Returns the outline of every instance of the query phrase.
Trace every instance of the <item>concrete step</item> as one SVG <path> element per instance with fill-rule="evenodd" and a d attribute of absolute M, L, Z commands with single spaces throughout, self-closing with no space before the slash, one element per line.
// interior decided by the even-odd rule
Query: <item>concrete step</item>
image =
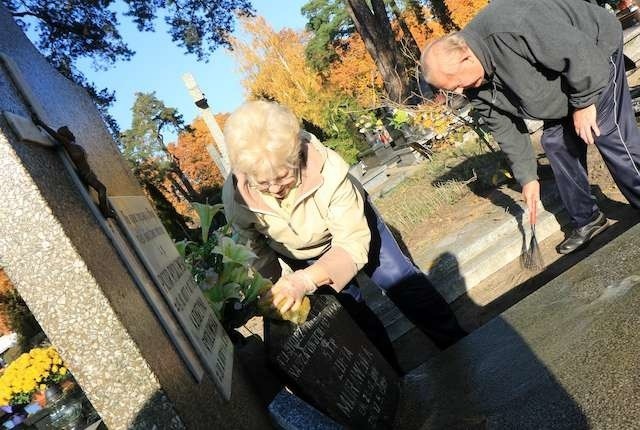
<path fill-rule="evenodd" d="M 462 230 L 449 235 L 432 247 L 424 254 L 416 257 L 416 263 L 425 271 L 438 290 L 445 298 L 450 303 L 491 275 L 519 257 L 523 251 L 523 245 L 529 245 L 530 237 L 530 229 L 528 225 L 528 213 L 523 204 L 513 200 L 513 204 L 501 216 L 490 219 L 482 217 L 469 224 Z M 542 194 L 544 201 L 538 205 L 538 216 L 536 228 L 536 237 L 539 242 L 558 231 L 568 220 L 564 214 L 557 190 L 552 183 L 548 182 L 543 185 Z"/>
<path fill-rule="evenodd" d="M 425 272 L 448 303 L 452 303 L 457 298 L 469 291 L 485 279 L 521 256 L 524 245 L 528 246 L 530 241 L 530 229 L 528 225 L 528 213 L 523 203 L 517 201 L 518 193 L 510 191 L 501 204 L 506 210 L 498 215 L 482 216 L 459 231 L 452 232 L 422 255 L 416 256 L 416 263 Z M 391 341 L 395 341 L 407 333 L 414 327 L 385 295 L 370 280 L 358 278 L 366 301 L 382 322 Z M 536 230 L 536 238 L 540 242 L 559 230 L 568 220 L 565 214 L 556 188 L 552 181 L 543 181 L 541 185 L 542 189 L 543 202 L 539 203 Z"/>

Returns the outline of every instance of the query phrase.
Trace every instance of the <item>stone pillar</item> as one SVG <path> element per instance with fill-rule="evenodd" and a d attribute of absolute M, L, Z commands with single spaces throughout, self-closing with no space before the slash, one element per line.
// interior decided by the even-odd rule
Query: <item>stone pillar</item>
<path fill-rule="evenodd" d="M 208 374 L 199 384 L 190 373 L 114 249 L 72 182 L 55 150 L 19 141 L 0 114 L 0 263 L 87 395 L 110 429 L 138 428 L 241 429 L 270 428 L 266 412 L 257 399 L 238 365 L 234 366 L 231 401 L 223 400 Z M 143 195 L 141 190 L 118 151 L 95 107 L 86 92 L 56 72 L 37 51 L 15 24 L 8 11 L 0 4 L 0 51 L 12 58 L 43 108 L 53 128 L 67 125 L 87 152 L 90 166 L 112 195 Z M 24 100 L 4 69 L 0 68 L 0 110 L 27 117 L 31 116 Z"/>

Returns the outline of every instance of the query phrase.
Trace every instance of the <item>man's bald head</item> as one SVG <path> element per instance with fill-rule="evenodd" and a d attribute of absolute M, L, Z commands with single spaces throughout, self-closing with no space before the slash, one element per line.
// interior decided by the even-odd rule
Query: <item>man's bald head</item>
<path fill-rule="evenodd" d="M 469 47 L 463 37 L 458 33 L 452 33 L 427 44 L 423 50 L 420 61 L 423 75 L 430 84 L 441 89 L 460 92 L 464 89 L 481 85 L 484 75 L 484 69 L 476 56 Z"/>

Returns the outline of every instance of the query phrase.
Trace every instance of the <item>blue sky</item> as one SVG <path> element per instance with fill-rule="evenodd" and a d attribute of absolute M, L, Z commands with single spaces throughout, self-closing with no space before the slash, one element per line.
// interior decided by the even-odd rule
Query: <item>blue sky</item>
<path fill-rule="evenodd" d="M 208 63 L 198 62 L 195 56 L 186 54 L 172 42 L 163 22 L 159 19 L 155 33 L 139 33 L 127 17 L 121 17 L 121 32 L 125 41 L 136 53 L 131 61 L 119 63 L 105 71 L 94 71 L 89 62 L 80 62 L 80 68 L 99 89 L 105 87 L 116 91 L 117 100 L 111 111 L 123 131 L 130 127 L 131 111 L 135 92 L 146 92 L 155 91 L 157 96 L 168 106 L 177 108 L 188 123 L 199 113 L 182 82 L 181 74 L 191 71 L 208 100 L 209 104 L 215 113 L 232 111 L 241 104 L 244 98 L 244 90 L 240 83 L 241 77 L 236 69 L 235 61 L 223 48 L 219 48 L 210 58 Z M 271 26 L 278 30 L 284 27 L 303 29 L 306 22 L 300 12 L 301 7 L 309 0 L 251 0 L 257 15 L 264 16 Z M 234 35 L 242 37 L 237 29 Z"/>

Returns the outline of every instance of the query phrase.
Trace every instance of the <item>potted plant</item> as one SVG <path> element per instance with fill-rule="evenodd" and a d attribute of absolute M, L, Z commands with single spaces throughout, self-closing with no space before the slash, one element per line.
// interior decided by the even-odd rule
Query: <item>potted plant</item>
<path fill-rule="evenodd" d="M 49 386 L 59 384 L 66 380 L 70 379 L 70 375 L 57 351 L 52 346 L 44 348 L 40 347 L 32 349 L 28 352 L 23 353 L 6 368 L 0 377 L 0 405 L 25 405 L 31 403 L 34 398 L 42 404 L 43 400 L 38 398 L 38 393 L 43 393 Z"/>

